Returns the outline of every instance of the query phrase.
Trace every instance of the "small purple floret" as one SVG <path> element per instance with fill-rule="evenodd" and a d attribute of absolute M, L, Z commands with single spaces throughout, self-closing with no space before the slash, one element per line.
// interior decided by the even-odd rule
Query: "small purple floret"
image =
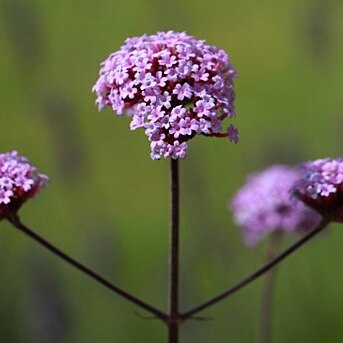
<path fill-rule="evenodd" d="M 131 130 L 143 128 L 151 143 L 151 158 L 155 159 L 166 158 L 186 158 L 187 142 L 197 134 L 219 137 L 229 137 L 231 141 L 238 143 L 238 131 L 231 123 L 229 131 L 220 134 L 223 119 L 234 117 L 234 103 L 235 95 L 233 87 L 233 79 L 236 75 L 228 56 L 224 51 L 186 34 L 187 33 L 159 32 L 155 35 L 129 38 L 118 52 L 113 53 L 101 64 L 100 75 L 93 89 L 97 96 L 96 103 L 100 111 L 106 107 L 111 107 L 118 115 L 127 114 L 132 117 Z"/>
<path fill-rule="evenodd" d="M 249 176 L 246 183 L 236 194 L 231 202 L 231 206 L 236 224 L 242 227 L 244 238 L 247 245 L 254 245 L 268 234 L 275 231 L 292 232 L 311 229 L 319 222 L 320 216 L 314 211 L 300 202 L 294 201 L 290 194 L 290 190 L 301 174 L 299 170 L 288 166 L 280 165 L 274 165 L 261 172 L 253 174 Z"/>
<path fill-rule="evenodd" d="M 236 145 L 239 141 L 239 135 L 237 127 L 236 129 L 232 124 L 228 127 L 227 132 L 229 140 L 235 143 Z"/>

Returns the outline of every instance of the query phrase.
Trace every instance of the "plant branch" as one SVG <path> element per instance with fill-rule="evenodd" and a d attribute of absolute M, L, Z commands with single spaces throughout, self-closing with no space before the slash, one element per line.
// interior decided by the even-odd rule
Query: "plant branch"
<path fill-rule="evenodd" d="M 16 228 L 42 246 L 67 263 L 101 284 L 115 293 L 122 297 L 154 315 L 161 320 L 166 321 L 168 315 L 156 308 L 137 297 L 120 288 L 109 281 L 73 258 L 68 255 L 26 226 L 22 224 L 19 218 L 16 214 L 13 214 L 7 218 L 14 226 Z"/>
<path fill-rule="evenodd" d="M 330 218 L 323 218 L 319 225 L 301 238 L 287 249 L 272 260 L 246 278 L 241 281 L 234 286 L 207 301 L 180 315 L 180 319 L 184 321 L 185 320 L 191 317 L 195 314 L 206 309 L 211 306 L 221 301 L 237 292 L 257 279 L 278 264 L 287 257 L 324 229 L 330 222 Z"/>

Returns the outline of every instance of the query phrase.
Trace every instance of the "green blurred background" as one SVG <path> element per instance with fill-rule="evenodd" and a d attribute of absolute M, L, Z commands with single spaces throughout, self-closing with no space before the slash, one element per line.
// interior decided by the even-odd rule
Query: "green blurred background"
<path fill-rule="evenodd" d="M 130 133 L 128 118 L 116 118 L 110 109 L 98 114 L 91 88 L 97 77 L 100 63 L 109 53 L 118 49 L 126 37 L 170 29 L 187 32 L 227 51 L 240 75 L 236 82 L 236 124 L 240 130 L 241 142 L 237 145 L 221 140 L 198 137 L 190 142 L 189 158 L 181 162 L 182 296 L 182 308 L 186 309 L 227 288 L 261 264 L 267 246 L 266 242 L 255 249 L 246 249 L 227 209 L 227 201 L 242 184 L 247 174 L 275 162 L 296 163 L 303 160 L 342 154 L 343 104 L 343 4 L 342 0 L 234 1 L 148 0 L 104 1 L 0 0 L 0 103 L 1 151 L 16 149 L 51 177 L 50 186 L 21 210 L 23 222 L 116 283 L 166 310 L 169 191 L 169 161 L 150 161 L 148 142 L 142 131 Z M 134 313 L 146 314 L 67 266 L 2 222 L 0 245 L 0 267 L 1 273 L 0 342 L 165 342 L 166 328 L 156 320 L 144 320 Z M 341 266 L 343 255 L 343 230 L 337 225 L 332 225 L 332 230 L 289 258 L 278 271 L 275 297 L 273 342 L 343 342 L 343 272 Z M 182 343 L 232 342 L 256 342 L 258 335 L 259 299 L 262 284 L 261 280 L 233 297 L 201 314 L 213 320 L 187 322 L 182 328 Z M 284 240 L 284 245 L 291 243 L 295 237 Z"/>

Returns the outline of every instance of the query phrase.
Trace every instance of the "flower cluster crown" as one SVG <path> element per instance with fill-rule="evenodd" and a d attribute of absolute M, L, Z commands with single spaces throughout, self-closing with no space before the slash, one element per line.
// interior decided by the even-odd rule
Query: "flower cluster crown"
<path fill-rule="evenodd" d="M 170 31 L 127 39 L 124 45 L 116 52 L 111 54 L 101 65 L 99 78 L 93 88 L 97 96 L 96 102 L 100 111 L 106 107 L 111 107 L 117 115 L 127 114 L 133 118 L 130 125 L 131 131 L 143 127 L 151 145 L 151 159 L 157 159 L 170 157 L 174 159 L 185 158 L 188 140 L 199 134 L 207 136 L 228 137 L 232 142 L 238 143 L 238 131 L 232 124 L 222 133 L 222 120 L 233 117 L 235 112 L 233 103 L 235 98 L 233 86 L 233 78 L 237 75 L 225 51 L 216 47 L 208 45 L 202 40 L 198 40 L 184 32 L 180 33 Z"/>

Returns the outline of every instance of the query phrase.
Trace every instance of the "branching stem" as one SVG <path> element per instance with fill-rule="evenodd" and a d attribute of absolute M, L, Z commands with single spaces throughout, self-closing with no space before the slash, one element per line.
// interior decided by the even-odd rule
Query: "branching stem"
<path fill-rule="evenodd" d="M 167 321 L 168 315 L 151 305 L 132 294 L 120 288 L 109 281 L 78 261 L 68 255 L 51 243 L 23 224 L 21 222 L 18 216 L 13 214 L 7 218 L 14 226 L 16 228 L 20 231 L 51 252 L 56 256 L 60 258 L 72 266 L 104 286 L 120 296 L 133 303 L 155 316 L 163 321 Z"/>
<path fill-rule="evenodd" d="M 263 275 L 271 269 L 282 261 L 291 254 L 297 250 L 313 237 L 325 229 L 330 221 L 330 218 L 324 218 L 317 227 L 312 230 L 305 235 L 283 252 L 278 255 L 273 259 L 255 272 L 232 287 L 225 291 L 210 299 L 188 311 L 181 314 L 181 318 L 183 321 L 191 317 L 197 313 L 204 310 L 213 305 L 221 301 L 239 291 Z"/>

